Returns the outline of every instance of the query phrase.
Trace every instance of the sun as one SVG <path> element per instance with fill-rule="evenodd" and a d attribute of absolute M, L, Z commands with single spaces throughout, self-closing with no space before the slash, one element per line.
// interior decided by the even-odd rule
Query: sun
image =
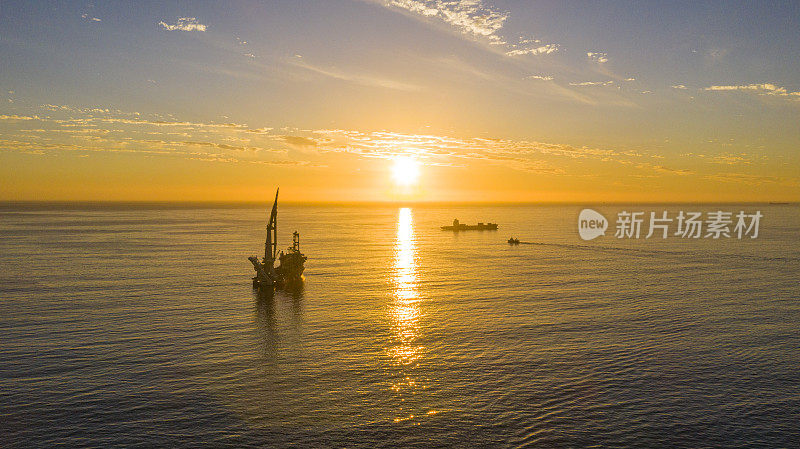
<path fill-rule="evenodd" d="M 420 174 L 420 169 L 419 164 L 415 159 L 405 156 L 397 156 L 393 157 L 392 175 L 397 185 L 407 187 L 416 184 Z"/>

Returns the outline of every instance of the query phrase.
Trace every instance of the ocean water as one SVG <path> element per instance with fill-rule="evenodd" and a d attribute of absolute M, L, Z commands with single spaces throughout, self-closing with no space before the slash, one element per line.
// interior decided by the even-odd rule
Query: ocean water
<path fill-rule="evenodd" d="M 708 446 L 799 447 L 800 443 L 800 209 L 795 205 L 669 206 L 668 210 L 762 210 L 758 239 L 615 239 L 612 232 L 588 243 L 578 239 L 578 206 L 434 206 L 410 207 L 280 206 L 278 243 L 287 247 L 296 229 L 308 259 L 303 289 L 266 296 L 253 292 L 248 256 L 262 253 L 267 207 L 32 206 L 10 204 L 0 208 L 0 412 L 2 447 L 205 447 L 467 447 Z M 437 229 L 457 216 L 462 222 L 497 221 L 500 231 L 452 233 Z M 593 207 L 612 219 L 619 210 L 662 211 L 662 205 Z M 512 235 L 531 243 L 511 247 L 504 242 Z"/>

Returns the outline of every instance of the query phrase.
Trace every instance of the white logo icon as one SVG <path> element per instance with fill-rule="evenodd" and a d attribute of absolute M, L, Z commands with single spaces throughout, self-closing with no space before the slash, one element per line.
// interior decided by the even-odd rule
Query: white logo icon
<path fill-rule="evenodd" d="M 608 222 L 604 216 L 598 212 L 591 209 L 585 209 L 580 212 L 578 220 L 578 228 L 581 239 L 586 240 L 591 240 L 601 235 L 605 235 L 605 232 L 608 227 Z"/>

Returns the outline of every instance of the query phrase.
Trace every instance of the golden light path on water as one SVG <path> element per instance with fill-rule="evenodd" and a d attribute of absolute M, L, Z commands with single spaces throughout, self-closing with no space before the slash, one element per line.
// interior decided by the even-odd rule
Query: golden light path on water
<path fill-rule="evenodd" d="M 413 367 L 421 356 L 424 348 L 417 343 L 420 330 L 419 320 L 420 316 L 419 304 L 420 298 L 417 288 L 418 278 L 414 229 L 412 212 L 410 208 L 401 208 L 398 213 L 397 234 L 394 253 L 395 257 L 393 266 L 392 285 L 393 301 L 390 308 L 394 337 L 394 345 L 387 350 L 394 364 L 401 369 L 402 377 L 392 382 L 392 390 L 401 393 L 414 390 L 418 388 L 417 382 L 410 376 L 409 369 Z M 394 420 L 399 421 L 414 418 L 414 414 Z"/>

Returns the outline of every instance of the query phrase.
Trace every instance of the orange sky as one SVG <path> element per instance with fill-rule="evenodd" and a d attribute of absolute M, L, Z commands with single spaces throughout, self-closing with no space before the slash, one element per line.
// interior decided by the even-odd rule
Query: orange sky
<path fill-rule="evenodd" d="M 23 3 L 0 10 L 2 74 L 0 88 L 6 98 L 0 106 L 0 200 L 267 201 L 277 185 L 286 201 L 622 202 L 627 201 L 800 201 L 800 43 L 799 28 L 783 11 L 767 8 L 751 22 L 742 22 L 736 8 L 656 11 L 662 22 L 645 22 L 640 11 L 613 2 L 577 10 L 566 5 L 510 2 L 504 10 L 487 1 L 441 3 L 421 1 L 313 3 L 301 10 L 289 4 L 236 6 L 190 5 L 178 15 L 168 9 L 99 5 L 90 11 L 75 5 L 59 5 L 50 10 Z M 399 157 L 419 172 L 412 183 L 395 175 L 393 168 Z M 711 19 L 726 26 L 707 29 Z"/>

